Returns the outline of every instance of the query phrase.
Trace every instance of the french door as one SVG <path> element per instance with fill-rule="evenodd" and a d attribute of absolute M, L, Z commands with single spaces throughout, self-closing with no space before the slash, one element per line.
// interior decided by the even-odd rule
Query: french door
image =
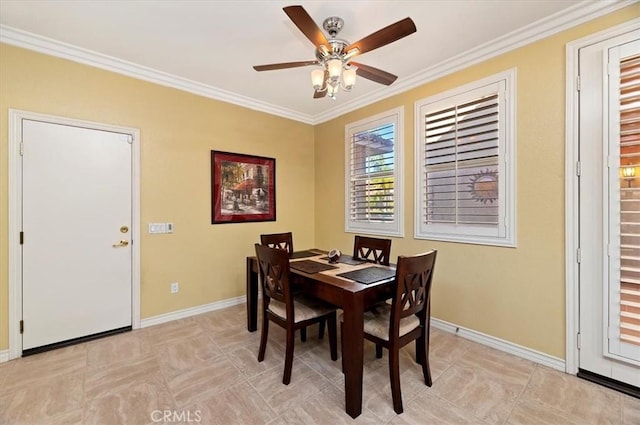
<path fill-rule="evenodd" d="M 579 98 L 579 248 L 579 328 L 580 336 L 579 369 L 633 386 L 640 387 L 640 30 L 632 32 L 582 48 L 579 52 L 580 89 Z"/>
<path fill-rule="evenodd" d="M 608 81 L 609 89 L 608 110 L 609 120 L 609 156 L 618 162 L 608 169 L 609 197 L 608 242 L 610 248 L 608 266 L 609 299 L 608 320 L 608 348 L 610 353 L 625 359 L 640 362 L 640 185 L 636 179 L 636 171 L 640 179 L 640 40 L 608 48 L 609 72 Z"/>

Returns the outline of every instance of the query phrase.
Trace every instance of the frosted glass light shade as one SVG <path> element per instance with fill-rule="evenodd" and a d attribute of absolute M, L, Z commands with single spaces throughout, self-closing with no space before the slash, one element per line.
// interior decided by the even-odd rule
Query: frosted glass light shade
<path fill-rule="evenodd" d="M 335 79 L 339 79 L 340 76 L 342 71 L 342 61 L 338 59 L 332 59 L 327 62 L 327 66 L 330 78 Z"/>
<path fill-rule="evenodd" d="M 324 71 L 320 69 L 316 69 L 318 70 L 313 70 L 311 73 L 311 79 L 313 87 L 316 91 L 322 88 L 324 77 Z"/>
<path fill-rule="evenodd" d="M 343 72 L 343 79 L 344 85 L 347 90 L 351 89 L 355 84 L 356 80 L 356 70 L 354 69 L 348 69 Z"/>

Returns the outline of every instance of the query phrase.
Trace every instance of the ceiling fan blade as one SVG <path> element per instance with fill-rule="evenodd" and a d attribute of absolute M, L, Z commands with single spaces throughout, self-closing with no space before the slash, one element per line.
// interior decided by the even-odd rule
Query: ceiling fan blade
<path fill-rule="evenodd" d="M 328 42 L 324 34 L 302 6 L 289 6 L 283 8 L 284 11 L 303 34 L 317 47 L 321 45 L 328 45 Z"/>
<path fill-rule="evenodd" d="M 305 61 L 293 62 L 270 64 L 254 66 L 252 67 L 257 71 L 265 71 L 283 69 L 289 68 L 300 67 L 311 65 L 315 65 L 319 63 L 316 59 L 315 61 Z"/>
<path fill-rule="evenodd" d="M 370 51 L 396 41 L 413 33 L 416 32 L 416 27 L 411 18 L 406 18 L 388 26 L 352 44 L 345 49 L 345 52 L 357 47 L 360 54 Z"/>
<path fill-rule="evenodd" d="M 398 78 L 397 76 L 377 68 L 362 64 L 354 62 L 350 62 L 350 64 L 357 67 L 356 74 L 362 77 L 378 83 L 386 85 L 390 85 Z"/>
<path fill-rule="evenodd" d="M 325 91 L 314 91 L 313 97 L 314 99 L 323 98 L 326 96 L 327 92 L 327 90 L 323 90 Z"/>

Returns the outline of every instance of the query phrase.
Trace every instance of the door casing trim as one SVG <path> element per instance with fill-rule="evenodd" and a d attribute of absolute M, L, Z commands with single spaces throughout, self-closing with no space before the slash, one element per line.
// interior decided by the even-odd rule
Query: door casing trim
<path fill-rule="evenodd" d="M 22 131 L 21 120 L 26 119 L 98 130 L 116 132 L 130 135 L 132 139 L 132 246 L 132 329 L 140 328 L 140 167 L 140 133 L 139 129 L 106 124 L 14 109 L 9 109 L 8 130 L 8 204 L 9 208 L 8 221 L 8 256 L 9 278 L 8 284 L 9 342 L 8 356 L 10 360 L 22 356 L 22 347 L 19 326 L 22 315 L 22 252 L 20 247 L 19 234 L 21 230 L 22 204 L 22 166 L 20 158 L 20 145 L 22 138 Z"/>
<path fill-rule="evenodd" d="M 579 65 L 578 49 L 636 30 L 640 24 L 640 17 L 571 42 L 566 44 L 566 100 L 565 151 L 565 285 L 566 309 L 566 356 L 565 361 L 566 373 L 577 374 L 579 365 L 578 335 L 579 331 L 579 274 L 577 256 L 579 245 L 579 224 L 577 219 L 579 211 L 578 169 L 579 153 L 578 87 Z"/>

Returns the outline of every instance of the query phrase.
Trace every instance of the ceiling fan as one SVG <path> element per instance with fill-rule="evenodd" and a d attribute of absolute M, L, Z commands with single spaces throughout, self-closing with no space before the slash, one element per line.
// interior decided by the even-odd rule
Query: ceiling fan
<path fill-rule="evenodd" d="M 397 76 L 374 67 L 352 61 L 355 56 L 368 52 L 391 43 L 416 32 L 416 27 L 411 18 L 406 18 L 381 29 L 354 43 L 350 43 L 344 40 L 336 38 L 344 23 L 341 18 L 333 16 L 324 20 L 323 27 L 329 35 L 329 40 L 323 33 L 303 7 L 299 6 L 284 6 L 283 10 L 304 35 L 316 46 L 316 60 L 259 65 L 252 67 L 257 71 L 266 71 L 314 65 L 319 65 L 323 68 L 312 71 L 312 82 L 314 90 L 313 98 L 322 98 L 327 95 L 334 100 L 339 88 L 349 92 L 355 84 L 356 74 L 362 77 L 381 84 L 390 85 L 396 80 Z"/>

